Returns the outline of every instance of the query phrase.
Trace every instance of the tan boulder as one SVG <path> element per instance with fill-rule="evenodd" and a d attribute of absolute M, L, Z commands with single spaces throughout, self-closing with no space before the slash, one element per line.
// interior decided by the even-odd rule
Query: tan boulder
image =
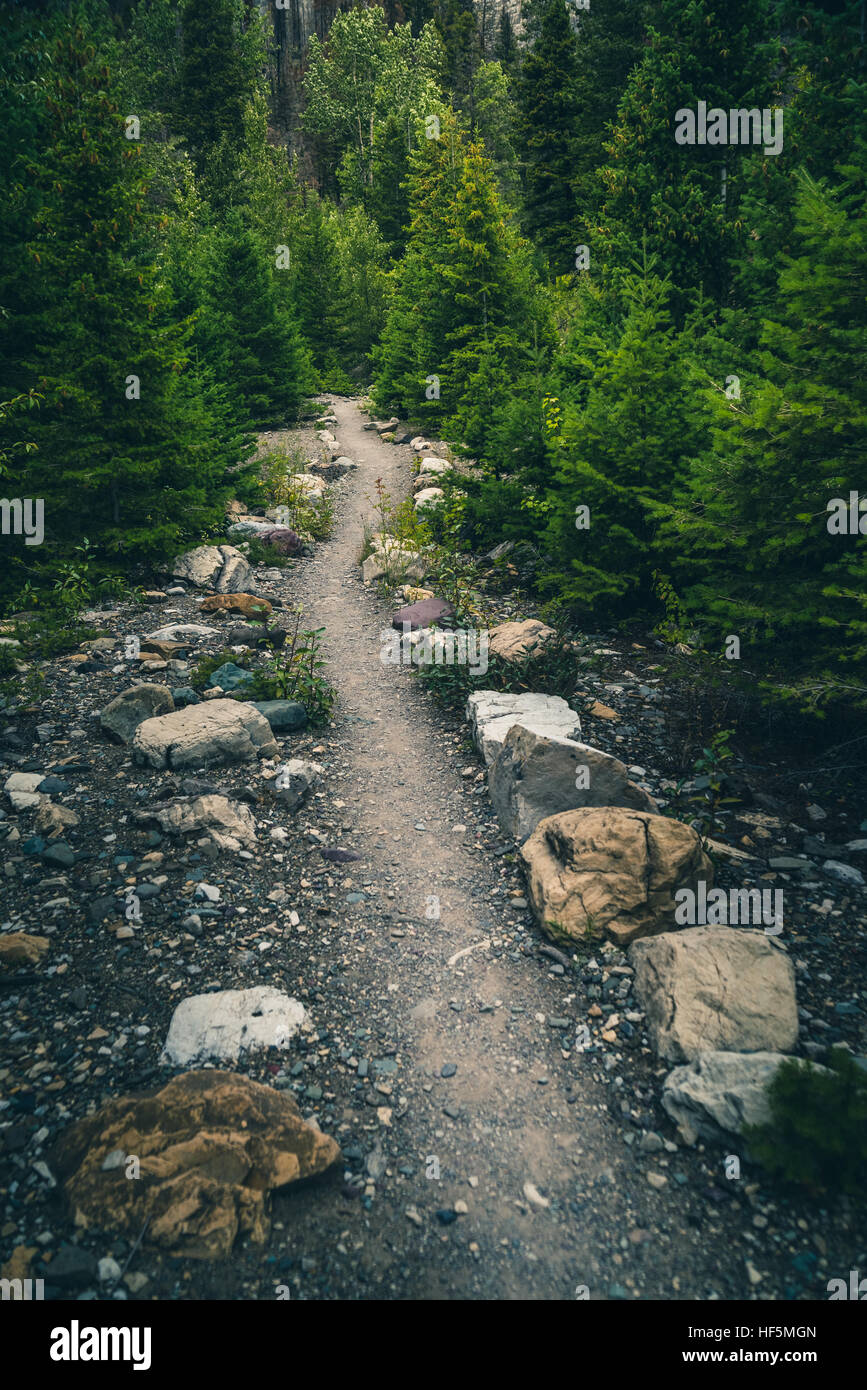
<path fill-rule="evenodd" d="M 48 950 L 50 944 L 48 938 L 23 932 L 14 932 L 0 936 L 0 964 L 6 966 L 33 965 L 38 963 Z"/>
<path fill-rule="evenodd" d="M 629 955 L 635 970 L 635 994 L 645 1011 L 652 1045 L 660 1056 L 671 1062 L 688 1062 L 707 1051 L 743 1053 L 790 1052 L 798 1040 L 798 1019 L 793 966 L 789 956 L 763 932 L 716 925 L 706 925 L 663 934 L 652 940 L 634 942 Z"/>
<path fill-rule="evenodd" d="M 520 851 L 526 867 L 531 905 L 542 929 L 553 941 L 566 942 L 602 932 L 621 946 L 634 939 L 670 930 L 674 922 L 675 892 L 681 888 L 695 889 L 700 878 L 712 885 L 713 868 L 695 831 L 678 821 L 642 811 L 608 807 L 577 809 L 550 816 L 539 823 Z"/>
<path fill-rule="evenodd" d="M 556 636 L 554 630 L 538 620 L 532 619 L 521 622 L 506 622 L 489 630 L 489 654 L 511 662 L 521 663 L 529 657 L 539 656 Z"/>
<path fill-rule="evenodd" d="M 69 1127 L 55 1146 L 50 1166 L 65 1188 L 76 1226 L 138 1236 L 147 1221 L 146 1242 L 186 1258 L 228 1258 L 239 1234 L 261 1243 L 267 1239 L 270 1224 L 269 1192 L 325 1171 L 340 1157 L 336 1141 L 304 1121 L 294 1100 L 287 1094 L 226 1071 L 198 1070 L 179 1075 L 158 1091 L 110 1099 L 96 1114 Z M 138 1159 L 139 1178 L 127 1177 L 127 1157 Z"/>
<path fill-rule="evenodd" d="M 205 598 L 200 607 L 201 613 L 209 613 L 221 610 L 241 614 L 246 618 L 261 621 L 272 614 L 272 605 L 265 599 L 256 597 L 247 593 L 232 593 L 230 594 L 218 594 Z"/>

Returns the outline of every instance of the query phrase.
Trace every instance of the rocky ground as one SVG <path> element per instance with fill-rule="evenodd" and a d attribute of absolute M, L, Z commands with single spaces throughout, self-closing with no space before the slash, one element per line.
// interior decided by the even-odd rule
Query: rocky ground
<path fill-rule="evenodd" d="M 302 602 L 305 627 L 325 627 L 325 653 L 338 701 L 331 724 L 277 736 L 266 760 L 174 771 L 134 763 L 130 746 L 108 741 L 98 712 L 135 681 L 185 686 L 185 666 L 141 668 L 124 657 L 126 639 L 179 623 L 208 623 L 218 635 L 192 638 L 186 663 L 223 649 L 230 617 L 200 613 L 201 594 L 185 583 L 150 605 L 124 604 L 94 619 L 108 640 L 85 657 L 55 659 L 41 705 L 0 714 L 0 775 L 40 774 L 4 803 L 2 931 L 47 937 L 47 950 L 32 960 L 7 958 L 0 980 L 0 1249 L 57 1297 L 302 1299 L 826 1299 L 826 1282 L 867 1264 L 867 1228 L 845 1198 L 826 1207 L 781 1193 L 756 1167 L 729 1181 L 720 1143 L 685 1144 L 659 1102 L 668 1065 L 652 1050 L 629 956 L 615 946 L 552 947 L 530 914 L 522 859 L 493 816 L 483 765 L 461 714 L 443 714 L 406 668 L 382 665 L 379 635 L 391 612 L 360 577 L 361 516 L 371 517 L 375 479 L 400 497 L 413 487 L 412 448 L 379 441 L 354 401 L 333 401 L 341 450 L 359 465 L 333 484 L 334 535 L 285 572 L 257 571 L 254 589 L 280 612 Z M 269 985 L 303 1003 L 308 1017 L 281 1052 L 246 1050 L 231 1070 L 296 1098 L 304 1117 L 339 1144 L 342 1157 L 322 1174 L 277 1191 L 264 1247 L 240 1236 L 231 1259 L 199 1259 L 154 1246 L 146 1230 L 119 1234 L 109 1218 L 75 1228 L 55 1158 L 67 1128 L 113 1098 L 161 1085 L 189 1068 L 160 1060 L 175 1007 L 189 995 Z M 785 946 L 795 966 L 802 1056 L 836 1041 L 863 1055 L 867 1036 L 863 810 L 829 784 L 781 792 L 776 771 L 753 778 L 754 794 L 715 830 L 720 885 L 783 887 L 786 907 Z M 665 804 L 679 771 L 666 740 L 669 700 L 654 653 L 601 634 L 585 638 L 583 738 L 623 759 L 634 781 Z M 139 816 L 176 795 L 226 795 L 243 825 L 231 844 L 185 838 Z M 310 796 L 295 811 L 268 792 L 278 766 L 293 758 L 320 766 Z M 591 1047 L 575 1047 L 581 1026 L 590 1029 Z M 133 890 L 141 919 L 126 915 Z"/>

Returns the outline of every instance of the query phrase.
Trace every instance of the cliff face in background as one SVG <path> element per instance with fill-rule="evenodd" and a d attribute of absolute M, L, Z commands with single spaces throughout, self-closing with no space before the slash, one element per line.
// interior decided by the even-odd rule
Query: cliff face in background
<path fill-rule="evenodd" d="M 342 0 L 284 0 L 286 8 L 277 9 L 273 0 L 258 0 L 262 12 L 272 23 L 275 44 L 272 72 L 274 96 L 275 133 L 303 158 L 303 145 L 298 136 L 298 120 L 301 103 L 301 84 L 309 36 L 316 34 L 320 39 L 326 36 L 337 13 L 351 6 Z M 519 34 L 521 25 L 521 0 L 475 0 L 474 7 L 486 37 L 486 47 L 490 56 L 501 13 L 505 10 L 509 15 L 514 32 Z M 401 5 L 390 0 L 382 0 L 390 25 L 403 20 Z"/>

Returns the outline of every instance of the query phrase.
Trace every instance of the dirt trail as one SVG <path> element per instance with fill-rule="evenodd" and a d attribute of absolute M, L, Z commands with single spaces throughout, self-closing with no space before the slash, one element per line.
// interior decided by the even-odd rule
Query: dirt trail
<path fill-rule="evenodd" d="M 475 756 L 443 730 L 443 718 L 406 669 L 380 663 L 380 634 L 389 614 L 360 579 L 361 522 L 380 477 L 395 500 L 410 490 L 410 449 L 381 443 L 351 401 L 333 401 L 341 449 L 361 465 L 338 486 L 334 535 L 290 583 L 287 596 L 304 604 L 306 626 L 325 626 L 329 675 L 339 693 L 337 724 L 346 764 L 336 789 L 351 827 L 351 842 L 363 855 L 361 883 L 390 886 L 394 919 L 361 941 L 345 923 L 331 949 L 349 951 L 349 1009 L 362 1024 L 376 1017 L 399 1045 L 400 1070 L 391 1098 L 379 1097 L 395 1114 L 387 1128 L 370 1112 L 369 1134 L 381 1141 L 393 1177 L 381 1180 L 370 1212 L 353 1203 L 334 1213 L 323 1194 L 304 1194 L 320 1241 L 332 1225 L 336 1239 L 353 1240 L 362 1275 L 391 1285 L 378 1296 L 482 1298 L 574 1298 L 576 1285 L 587 1284 L 593 1297 L 607 1297 L 616 1268 L 630 1190 L 642 1176 L 619 1171 L 624 1145 L 608 1112 L 600 1059 L 560 1052 L 575 1039 L 574 979 L 550 974 L 551 962 L 535 953 L 540 941 L 526 912 L 507 909 L 499 858 L 472 845 L 482 815 L 490 828 L 487 794 L 472 797 L 461 771 Z M 462 1199 L 469 1209 L 453 1225 L 443 1226 L 434 1213 Z M 356 1281 L 347 1287 L 334 1270 L 336 1296 L 366 1296 Z M 286 1221 L 301 1235 L 297 1193 Z M 524 1184 L 531 1183 L 551 1206 L 526 1200 Z M 424 916 L 431 894 L 440 901 L 440 920 Z M 525 954 L 515 949 L 516 920 L 524 925 Z M 317 1024 L 331 1023 L 324 1000 L 314 1010 Z M 671 1284 L 660 1267 L 656 1287 L 671 1297 Z M 475 948 L 451 967 L 448 959 L 468 946 Z M 457 1067 L 451 1080 L 439 1075 L 448 1062 Z M 548 1024 L 568 1016 L 568 1033 Z M 406 1216 L 407 1207 L 418 1210 L 421 1226 Z M 303 1245 L 316 1258 L 316 1237 Z M 412 1177 L 398 1170 L 408 1156 Z"/>

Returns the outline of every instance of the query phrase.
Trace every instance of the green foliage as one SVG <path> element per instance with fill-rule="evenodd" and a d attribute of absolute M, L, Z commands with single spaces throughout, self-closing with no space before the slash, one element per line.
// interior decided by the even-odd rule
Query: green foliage
<path fill-rule="evenodd" d="M 832 1049 L 825 1064 L 827 1070 L 824 1074 L 806 1063 L 789 1059 L 780 1066 L 767 1091 L 772 1120 L 764 1126 L 748 1126 L 743 1132 L 752 1156 L 777 1178 L 807 1189 L 811 1194 L 822 1197 L 840 1192 L 863 1202 L 867 1175 L 867 1075 L 843 1049 Z"/>
<path fill-rule="evenodd" d="M 274 653 L 255 674 L 256 679 L 252 691 L 252 698 L 296 700 L 305 706 L 311 724 L 326 723 L 330 719 L 336 695 L 324 673 L 325 662 L 320 653 L 321 639 L 325 629 L 301 630 L 302 609 L 298 606 L 295 615 L 295 624 L 282 649 Z"/>
<path fill-rule="evenodd" d="M 533 242 L 545 252 L 554 273 L 563 274 L 573 268 L 577 208 L 573 187 L 575 168 L 574 152 L 579 110 L 576 90 L 578 45 L 565 0 L 548 0 L 543 13 L 538 40 L 523 61 L 517 89 L 519 116 L 517 128 L 519 152 L 524 173 L 524 225 Z"/>
<path fill-rule="evenodd" d="M 214 672 L 228 662 L 245 669 L 251 669 L 251 658 L 247 653 L 237 654 L 227 648 L 220 652 L 210 656 L 202 656 L 190 673 L 189 682 L 196 691 L 201 691 L 207 688 L 210 679 Z M 245 687 L 244 698 L 250 698 L 249 687 Z"/>

